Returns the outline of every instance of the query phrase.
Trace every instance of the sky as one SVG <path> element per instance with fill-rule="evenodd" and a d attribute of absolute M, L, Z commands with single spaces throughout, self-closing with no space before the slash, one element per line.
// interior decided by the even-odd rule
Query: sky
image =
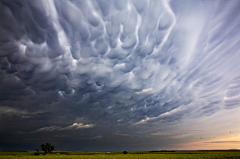
<path fill-rule="evenodd" d="M 240 1 L 236 0 L 132 0 L 6 0 L 0 0 L 0 150 L 36 150 L 43 143 L 50 142 L 58 150 L 101 151 L 134 151 L 163 150 L 232 149 L 240 149 L 240 20 Z"/>

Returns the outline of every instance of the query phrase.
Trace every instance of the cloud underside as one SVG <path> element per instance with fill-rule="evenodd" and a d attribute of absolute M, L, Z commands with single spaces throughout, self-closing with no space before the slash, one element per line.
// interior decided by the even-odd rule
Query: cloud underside
<path fill-rule="evenodd" d="M 96 125 L 92 124 L 88 124 L 84 125 L 83 123 L 72 123 L 74 124 L 65 127 L 57 126 L 53 125 L 55 126 L 51 126 L 40 128 L 34 131 L 33 131 L 29 133 L 33 133 L 48 132 L 56 131 L 71 130 L 76 130 L 81 129 L 92 128 Z"/>
<path fill-rule="evenodd" d="M 240 53 L 239 44 L 240 40 L 239 23 L 239 1 L 188 1 L 184 3 L 177 1 L 139 1 L 135 0 L 129 1 L 40 1 L 0 1 L 1 14 L 0 37 L 0 105 L 3 110 L 0 114 L 15 114 L 19 115 L 31 114 L 38 111 L 49 112 L 56 117 L 66 113 L 66 119 L 72 122 L 78 117 L 85 117 L 83 123 L 99 123 L 104 122 L 116 124 L 137 125 L 161 121 L 162 123 L 177 121 L 183 117 L 192 116 L 199 118 L 211 115 L 221 110 L 238 108 L 240 104 Z M 63 130 L 69 130 L 94 127 L 90 125 L 85 125 L 81 123 L 75 123 L 67 127 L 53 126 L 41 128 L 33 132 Z M 35 113 L 39 118 L 41 118 L 41 114 Z"/>

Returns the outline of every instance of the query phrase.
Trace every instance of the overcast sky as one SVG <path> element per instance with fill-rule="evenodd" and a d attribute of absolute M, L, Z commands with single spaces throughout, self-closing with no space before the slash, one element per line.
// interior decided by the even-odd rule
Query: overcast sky
<path fill-rule="evenodd" d="M 34 150 L 45 142 L 51 142 L 55 149 L 100 151 L 137 151 L 159 149 L 219 149 L 240 148 L 240 19 L 240 1 L 236 0 L 141 0 L 38 0 L 0 0 L 0 150 L 11 149 L 21 149 Z"/>

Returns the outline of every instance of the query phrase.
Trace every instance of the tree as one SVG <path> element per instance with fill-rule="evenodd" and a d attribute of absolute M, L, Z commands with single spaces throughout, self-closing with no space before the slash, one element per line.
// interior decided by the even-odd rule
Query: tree
<path fill-rule="evenodd" d="M 50 152 L 50 154 L 53 149 L 54 151 L 54 146 L 50 145 L 52 144 L 50 143 L 43 144 L 45 143 L 41 144 L 41 146 L 40 146 L 42 150 L 43 152 L 44 150 L 44 154 L 46 154 Z"/>
<path fill-rule="evenodd" d="M 128 152 L 127 151 L 123 151 L 123 154 L 127 154 Z"/>

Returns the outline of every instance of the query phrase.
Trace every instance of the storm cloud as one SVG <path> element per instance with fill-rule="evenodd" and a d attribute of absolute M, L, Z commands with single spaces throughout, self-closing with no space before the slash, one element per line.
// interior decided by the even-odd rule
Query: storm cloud
<path fill-rule="evenodd" d="M 178 122 L 183 122 L 189 118 L 201 119 L 229 109 L 238 109 L 240 105 L 240 20 L 240 1 L 184 1 L 132 0 L 111 1 L 97 0 L 88 1 L 76 0 L 67 1 L 63 0 L 0 0 L 0 7 L 0 118 L 6 120 L 1 125 L 2 133 L 21 131 L 34 134 L 46 131 L 51 132 L 62 130 L 71 131 L 88 127 L 92 128 L 84 131 L 92 131 L 92 136 L 85 133 L 85 139 L 93 139 L 97 136 L 105 137 L 111 134 L 133 134 L 146 128 L 150 130 L 147 134 L 158 133 L 156 127 Z M 19 126 L 7 126 L 8 124 L 15 123 L 20 117 Z"/>

